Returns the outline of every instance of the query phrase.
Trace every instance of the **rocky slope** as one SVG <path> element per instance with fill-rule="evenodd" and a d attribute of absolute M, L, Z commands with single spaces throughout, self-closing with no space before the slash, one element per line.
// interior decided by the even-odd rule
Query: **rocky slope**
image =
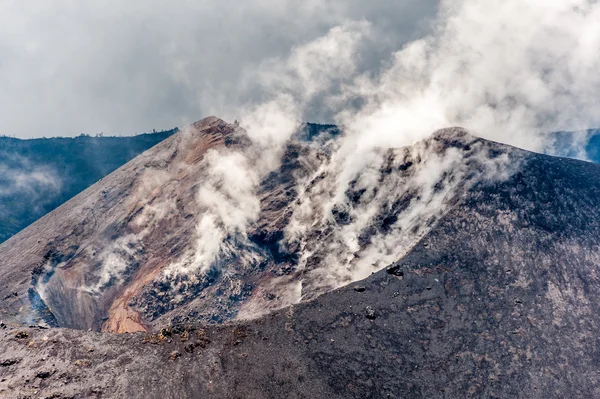
<path fill-rule="evenodd" d="M 262 175 L 246 172 L 260 167 L 261 157 L 253 157 L 254 147 L 243 129 L 209 117 L 170 137 L 0 246 L 0 313 L 5 320 L 98 331 L 129 332 L 153 330 L 178 322 L 220 322 L 238 319 L 251 319 L 280 308 L 303 301 L 364 278 L 401 258 L 476 182 L 505 180 L 521 157 L 521 152 L 473 137 L 458 128 L 441 131 L 412 147 L 375 150 L 357 164 L 361 166 L 351 175 L 341 157 L 343 141 L 335 127 L 312 131 L 309 125 L 295 135 L 282 150 L 280 166 Z"/>
<path fill-rule="evenodd" d="M 600 194 L 600 167 L 594 164 L 533 154 L 470 138 L 467 150 L 462 132 L 446 131 L 433 138 L 443 148 L 470 152 L 479 141 L 490 159 L 507 156 L 513 166 L 510 174 L 457 186 L 445 209 L 405 254 L 365 279 L 256 319 L 209 326 L 193 323 L 171 327 L 155 333 L 111 334 L 61 329 L 46 329 L 21 327 L 8 323 L 0 332 L 0 392 L 4 397 L 103 398 L 278 398 L 282 397 L 385 398 L 590 398 L 600 396 L 600 348 L 596 333 L 600 327 L 599 243 L 600 226 L 597 199 Z M 481 161 L 467 167 L 463 181 L 482 168 Z M 274 225 L 256 227 L 260 232 Z M 403 209 L 398 203 L 391 210 Z M 8 274 L 3 268 L 3 282 Z"/>
<path fill-rule="evenodd" d="M 600 326 L 598 297 L 600 165 L 530 153 L 473 137 L 457 128 L 443 130 L 407 148 L 375 149 L 358 159 L 349 159 L 342 133 L 333 127 L 304 126 L 281 150 L 281 161 L 270 169 L 244 130 L 212 116 L 191 126 L 149 150 L 0 246 L 0 393 L 3 397 L 260 398 L 270 397 L 529 398 L 595 397 L 600 395 L 598 341 L 594 335 Z"/>

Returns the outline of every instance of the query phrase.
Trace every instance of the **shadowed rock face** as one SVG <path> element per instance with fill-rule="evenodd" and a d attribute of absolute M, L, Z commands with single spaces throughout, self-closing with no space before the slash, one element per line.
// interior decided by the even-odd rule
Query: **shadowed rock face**
<path fill-rule="evenodd" d="M 44 330 L 11 326 L 0 329 L 0 393 L 8 397 L 25 397 L 35 390 L 44 397 L 231 398 L 329 397 L 340 398 L 592 398 L 600 396 L 600 350 L 597 334 L 600 324 L 599 248 L 600 226 L 597 201 L 600 194 L 600 168 L 593 164 L 532 154 L 503 147 L 521 161 L 513 173 L 504 180 L 484 181 L 468 186 L 451 206 L 404 256 L 364 280 L 324 294 L 311 301 L 283 309 L 254 320 L 217 326 L 181 325 L 155 334 L 141 333 L 118 335 L 59 329 Z"/>

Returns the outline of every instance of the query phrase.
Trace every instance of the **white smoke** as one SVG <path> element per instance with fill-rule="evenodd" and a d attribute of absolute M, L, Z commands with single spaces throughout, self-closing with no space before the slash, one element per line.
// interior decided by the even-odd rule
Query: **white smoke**
<path fill-rule="evenodd" d="M 324 37 L 293 50 L 289 58 L 269 60 L 252 74 L 267 90 L 265 103 L 245 106 L 239 114 L 245 135 L 251 140 L 251 145 L 235 150 L 210 150 L 205 156 L 206 179 L 201 183 L 197 197 L 200 215 L 196 233 L 196 245 L 194 254 L 171 265 L 165 275 L 205 272 L 219 264 L 222 259 L 229 259 L 244 246 L 250 245 L 247 240 L 247 227 L 259 218 L 260 204 L 256 192 L 262 179 L 279 166 L 285 145 L 301 124 L 301 110 L 308 106 L 312 99 L 330 90 L 346 76 L 351 76 L 355 70 L 356 49 L 361 40 L 369 31 L 369 25 L 364 22 L 356 22 L 343 27 L 335 27 Z M 250 263 L 258 261 L 254 253 L 247 258 L 235 260 L 242 263 Z"/>
<path fill-rule="evenodd" d="M 204 273 L 212 267 L 243 268 L 261 260 L 248 241 L 248 229 L 260 217 L 260 200 L 256 194 L 263 178 L 279 166 L 285 147 L 303 119 L 318 107 L 344 129 L 344 134 L 331 145 L 332 154 L 310 177 L 297 183 L 298 201 L 293 206 L 291 219 L 282 244 L 299 247 L 298 278 L 281 277 L 281 288 L 290 292 L 279 305 L 306 299 L 369 275 L 404 255 L 448 209 L 450 199 L 464 181 L 468 168 L 463 153 L 451 148 L 442 153 L 431 152 L 424 140 L 439 129 L 460 124 L 476 135 L 538 151 L 548 145 L 542 132 L 585 128 L 600 123 L 600 108 L 595 98 L 600 87 L 600 54 L 600 4 L 587 0 L 539 1 L 507 0 L 489 3 L 473 0 L 443 0 L 431 34 L 402 47 L 376 69 L 365 72 L 359 67 L 369 47 L 386 38 L 370 21 L 347 21 L 329 30 L 325 36 L 293 48 L 288 57 L 276 57 L 244 71 L 239 91 L 261 89 L 261 102 L 234 104 L 227 114 L 239 119 L 250 141 L 249 145 L 211 150 L 204 155 L 202 177 L 197 188 L 198 216 L 193 250 L 166 268 L 164 276 Z M 134 247 L 124 241 L 126 248 L 110 248 L 106 254 L 106 273 L 98 283 L 104 285 L 122 273 Z M 479 178 L 507 178 L 507 158 L 480 159 L 485 171 Z M 377 218 L 405 205 L 397 219 L 363 239 L 361 235 L 378 221 Z M 350 203 L 347 193 L 350 188 L 363 191 L 361 200 Z M 394 173 L 382 175 L 381 170 L 389 160 Z M 347 214 L 348 222 L 337 222 L 334 212 Z M 404 175 L 404 163 L 420 164 Z"/>
<path fill-rule="evenodd" d="M 55 171 L 51 168 L 32 164 L 30 160 L 24 157 L 9 153 L 0 152 L 0 198 L 9 196 L 22 195 L 38 197 L 42 194 L 48 196 L 52 196 L 59 193 L 63 183 Z M 38 199 L 44 202 L 47 198 Z"/>
<path fill-rule="evenodd" d="M 128 268 L 135 268 L 136 257 L 142 249 L 142 245 L 139 238 L 133 234 L 129 234 L 118 238 L 107 247 L 103 249 L 97 258 L 102 262 L 98 272 L 99 280 L 93 286 L 85 288 L 85 291 L 96 294 L 100 293 L 102 289 L 109 285 L 119 285 L 123 283 L 123 276 Z"/>
<path fill-rule="evenodd" d="M 463 155 L 451 149 L 442 154 L 430 153 L 420 144 L 413 148 L 411 157 L 423 159 L 417 171 L 409 176 L 394 174 L 381 180 L 379 173 L 389 149 L 411 146 L 430 136 L 435 130 L 460 125 L 472 132 L 490 139 L 538 151 L 549 145 L 542 132 L 582 128 L 600 123 L 600 108 L 594 98 L 600 86 L 600 58 L 594 50 L 600 46 L 600 4 L 583 0 L 552 2 L 511 0 L 492 3 L 469 0 L 442 0 L 432 34 L 409 43 L 382 62 L 380 69 L 364 72 L 358 67 L 367 48 L 383 38 L 369 21 L 348 21 L 330 30 L 325 36 L 292 49 L 289 56 L 273 58 L 245 72 L 242 89 L 261 87 L 265 101 L 235 111 L 253 144 L 236 154 L 214 152 L 209 158 L 211 178 L 200 187 L 199 202 L 207 210 L 200 219 L 194 269 L 207 270 L 220 255 L 232 249 L 229 238 L 236 235 L 245 241 L 247 227 L 257 220 L 260 211 L 256 190 L 264 175 L 278 167 L 284 147 L 303 118 L 316 107 L 322 107 L 345 132 L 330 159 L 307 180 L 298 183 L 300 196 L 285 232 L 287 244 L 296 243 L 302 252 L 297 270 L 304 272 L 299 294 L 297 281 L 283 284 L 295 287 L 293 297 L 308 297 L 364 277 L 403 256 L 447 208 L 447 200 L 455 194 L 467 171 Z M 366 247 L 358 242 L 360 235 L 386 207 L 392 213 L 394 201 L 406 196 L 415 197 L 386 233 L 377 233 Z M 506 178 L 510 171 L 505 157 L 490 159 L 479 157 L 485 171 L 479 178 Z M 352 222 L 339 227 L 314 246 L 315 226 L 331 227 L 334 210 L 347 212 Z M 346 194 L 352 182 L 364 190 L 367 201 L 349 205 Z M 317 182 L 308 193 L 302 190 L 311 179 Z M 394 150 L 396 161 L 403 159 L 401 150 Z"/>
<path fill-rule="evenodd" d="M 406 145 L 440 127 L 461 125 L 482 136 L 533 150 L 541 150 L 544 144 L 541 132 L 581 129 L 600 123 L 600 107 L 596 100 L 600 79 L 596 72 L 600 64 L 600 58 L 595 50 L 600 46 L 600 6 L 596 1 L 582 0 L 552 1 L 516 1 L 484 2 L 473 0 L 448 0 L 441 3 L 434 34 L 410 43 L 393 55 L 390 67 L 374 79 L 361 77 L 343 94 L 350 98 L 360 98 L 365 104 L 357 111 L 342 111 L 337 119 L 356 135 L 361 145 Z"/>
<path fill-rule="evenodd" d="M 320 86 L 328 87 L 318 103 L 327 106 L 337 124 L 343 127 L 345 135 L 331 161 L 311 178 L 317 182 L 311 193 L 302 192 L 307 180 L 297 185 L 302 197 L 286 230 L 286 239 L 297 242 L 302 251 L 298 270 L 308 268 L 304 275 L 308 297 L 367 276 L 403 256 L 443 211 L 466 171 L 461 155 L 448 151 L 441 157 L 423 152 L 424 163 L 410 179 L 376 181 L 386 148 L 398 148 L 412 145 L 442 128 L 460 125 L 479 136 L 540 152 L 551 144 L 543 132 L 579 129 L 600 124 L 600 104 L 596 99 L 600 83 L 600 57 L 596 51 L 600 46 L 600 3 L 588 0 L 483 2 L 475 0 L 447 0 L 441 2 L 433 34 L 409 43 L 382 63 L 382 72 L 356 73 L 350 62 L 357 62 L 360 54 L 344 53 L 345 64 L 332 75 L 290 74 L 286 66 L 292 62 L 298 71 L 314 67 L 313 57 L 303 65 L 299 54 L 345 46 L 343 42 L 334 43 L 338 31 L 353 39 L 355 50 L 378 38 L 369 34 L 368 23 L 348 23 L 330 32 L 326 40 L 319 39 L 293 51 L 289 59 L 277 67 L 270 64 L 269 73 L 281 73 L 267 80 L 283 92 L 302 99 L 292 111 L 293 118 L 306 114 L 315 98 L 311 93 Z M 371 225 L 379 209 L 411 190 L 418 192 L 418 201 L 412 202 L 388 233 L 375 238 L 365 250 L 358 243 L 360 232 Z M 323 240 L 317 237 L 317 248 L 309 246 L 317 224 L 326 229 L 331 223 L 333 209 L 341 209 L 350 214 L 352 224 L 337 227 Z M 507 158 L 491 159 L 480 157 L 486 171 L 480 178 L 506 178 L 510 172 Z M 347 203 L 346 193 L 353 180 L 371 196 L 364 205 L 355 209 Z M 441 191 L 433 188 L 448 173 L 454 176 L 453 184 L 446 184 Z"/>
<path fill-rule="evenodd" d="M 352 177 L 364 167 L 370 156 L 365 154 L 376 148 L 395 148 L 411 145 L 444 127 L 461 126 L 482 137 L 540 152 L 551 144 L 542 133 L 583 128 L 600 124 L 600 103 L 596 99 L 600 83 L 600 57 L 594 49 L 600 48 L 600 4 L 591 0 L 545 1 L 505 1 L 489 4 L 474 0 L 446 0 L 441 3 L 433 34 L 409 43 L 382 63 L 382 72 L 358 73 L 361 51 L 383 37 L 376 35 L 368 22 L 348 22 L 331 30 L 326 36 L 294 49 L 287 59 L 278 58 L 264 63 L 261 70 L 247 73 L 264 86 L 265 95 L 276 97 L 264 106 L 254 106 L 251 121 L 272 120 L 294 122 L 307 115 L 315 101 L 327 108 L 337 124 L 343 126 L 346 136 L 335 158 L 342 162 L 336 199 L 340 199 Z M 272 150 L 287 140 L 291 123 L 285 133 L 278 134 L 277 129 L 262 129 L 260 123 L 252 123 L 252 140 L 273 142 Z M 270 162 L 268 170 L 276 163 Z"/>
<path fill-rule="evenodd" d="M 243 242 L 247 241 L 246 226 L 258 219 L 260 208 L 259 200 L 254 193 L 255 188 L 259 183 L 257 173 L 251 169 L 247 159 L 241 152 L 221 153 L 216 150 L 210 150 L 205 156 L 207 172 L 207 180 L 202 183 L 197 195 L 197 199 L 202 213 L 197 228 L 197 245 L 192 268 L 205 272 L 210 269 L 221 252 L 226 248 L 222 246 L 228 235 L 239 235 L 238 239 Z"/>
<path fill-rule="evenodd" d="M 487 3 L 476 0 L 446 0 L 441 2 L 432 34 L 411 42 L 381 62 L 381 69 L 362 72 L 357 67 L 366 48 L 386 38 L 367 21 L 350 21 L 330 30 L 327 35 L 292 50 L 288 58 L 279 57 L 262 63 L 260 69 L 246 71 L 246 87 L 248 81 L 259 82 L 265 96 L 293 97 L 293 107 L 288 103 L 275 111 L 286 114 L 286 120 L 304 119 L 317 100 L 354 139 L 352 145 L 357 148 L 398 147 L 411 144 L 444 127 L 460 125 L 481 136 L 532 150 L 542 150 L 545 144 L 542 132 L 583 129 L 600 124 L 600 107 L 596 100 L 600 79 L 597 72 L 600 62 L 596 49 L 600 48 L 600 4 L 591 0 L 543 1 L 521 1 L 515 0 Z"/>
<path fill-rule="evenodd" d="M 450 208 L 450 200 L 459 193 L 458 188 L 465 190 L 478 180 L 503 180 L 510 175 L 512 168 L 505 153 L 492 160 L 488 158 L 481 143 L 472 143 L 467 135 L 463 143 L 471 148 L 469 154 L 455 148 L 439 149 L 429 141 L 422 141 L 411 147 L 371 152 L 364 168 L 352 176 L 352 184 L 343 186 L 360 195 L 360 199 L 352 201 L 348 191 L 339 194 L 340 177 L 337 173 L 344 173 L 343 169 L 335 168 L 335 161 L 298 185 L 311 187 L 309 192 L 302 192 L 291 220 L 286 229 L 286 243 L 304 249 L 298 268 L 305 280 L 303 296 L 306 300 L 327 291 L 364 278 L 398 260 L 412 248 Z M 346 216 L 337 221 L 332 210 L 344 212 Z M 386 227 L 382 228 L 382 219 L 394 216 Z M 480 172 L 467 181 L 467 174 L 476 170 Z M 316 231 L 328 232 L 315 240 Z M 369 232 L 368 237 L 360 237 Z"/>

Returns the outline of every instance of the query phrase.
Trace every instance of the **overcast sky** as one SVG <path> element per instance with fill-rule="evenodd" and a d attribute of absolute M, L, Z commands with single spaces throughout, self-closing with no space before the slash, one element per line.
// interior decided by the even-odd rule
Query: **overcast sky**
<path fill-rule="evenodd" d="M 403 44 L 426 33 L 436 12 L 437 0 L 303 0 L 209 0 L 199 1 L 177 0 L 84 0 L 0 0 L 0 133 L 18 137 L 71 136 L 83 133 L 130 134 L 185 125 L 210 114 L 232 118 L 238 104 L 260 101 L 261 93 L 260 83 L 252 82 L 252 71 L 271 59 L 286 58 L 296 48 L 325 35 L 332 28 L 350 21 L 368 21 L 376 37 L 360 49 L 363 56 L 358 64 L 359 71 L 377 72 Z M 329 115 L 316 105 L 304 117 L 315 121 L 328 122 Z"/>

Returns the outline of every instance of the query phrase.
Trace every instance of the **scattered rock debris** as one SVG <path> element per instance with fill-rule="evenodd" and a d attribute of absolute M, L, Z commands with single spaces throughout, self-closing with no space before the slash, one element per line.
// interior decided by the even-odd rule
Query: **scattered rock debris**
<path fill-rule="evenodd" d="M 370 306 L 367 306 L 365 312 L 367 318 L 371 320 L 374 320 L 376 317 L 376 313 L 374 309 Z"/>
<path fill-rule="evenodd" d="M 54 373 L 54 371 L 47 370 L 43 370 L 36 373 L 36 377 L 42 379 L 46 379 L 53 375 Z"/>
<path fill-rule="evenodd" d="M 402 279 L 404 276 L 404 272 L 399 265 L 398 265 L 390 267 L 386 270 L 388 274 L 392 275 L 400 279 Z"/>
<path fill-rule="evenodd" d="M 20 339 L 26 339 L 30 337 L 30 334 L 28 332 L 24 331 L 19 331 L 15 333 L 15 338 Z"/>
<path fill-rule="evenodd" d="M 91 361 L 86 359 L 79 359 L 74 362 L 74 364 L 77 366 L 87 368 L 91 366 Z"/>
<path fill-rule="evenodd" d="M 12 358 L 10 359 L 0 360 L 0 367 L 6 367 L 14 365 L 20 363 L 22 359 L 18 358 Z"/>

